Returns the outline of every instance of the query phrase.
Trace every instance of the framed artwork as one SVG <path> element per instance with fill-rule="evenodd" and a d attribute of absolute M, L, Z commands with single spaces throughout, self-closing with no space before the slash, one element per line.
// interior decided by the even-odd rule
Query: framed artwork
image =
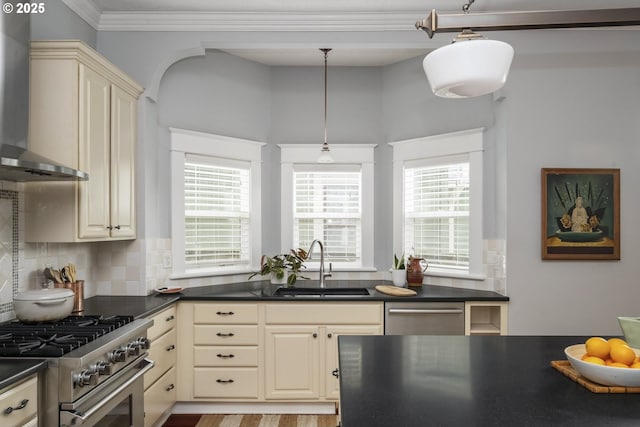
<path fill-rule="evenodd" d="M 588 169 L 578 168 L 572 169 L 542 168 L 542 182 L 542 259 L 567 260 L 620 260 L 620 169 Z"/>

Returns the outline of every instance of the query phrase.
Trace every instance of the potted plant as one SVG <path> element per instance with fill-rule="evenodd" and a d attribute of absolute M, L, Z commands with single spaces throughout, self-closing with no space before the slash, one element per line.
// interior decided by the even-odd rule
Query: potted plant
<path fill-rule="evenodd" d="M 403 253 L 399 259 L 396 254 L 394 254 L 393 265 L 393 269 L 391 270 L 393 283 L 395 286 L 404 287 L 406 282 L 406 271 L 404 255 Z"/>
<path fill-rule="evenodd" d="M 271 275 L 271 282 L 275 284 L 286 284 L 292 287 L 296 282 L 297 278 L 307 279 L 309 278 L 301 275 L 301 270 L 305 268 L 304 262 L 307 257 L 307 253 L 303 249 L 293 250 L 286 254 L 279 254 L 272 256 L 263 255 L 261 258 L 261 270 L 249 276 L 250 279 L 257 275 Z"/>

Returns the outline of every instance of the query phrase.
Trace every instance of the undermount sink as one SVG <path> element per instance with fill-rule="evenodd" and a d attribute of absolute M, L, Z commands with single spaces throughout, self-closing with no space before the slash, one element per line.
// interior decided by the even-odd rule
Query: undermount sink
<path fill-rule="evenodd" d="M 366 296 L 370 295 L 367 288 L 311 288 L 281 287 L 276 290 L 273 295 L 276 296 Z"/>

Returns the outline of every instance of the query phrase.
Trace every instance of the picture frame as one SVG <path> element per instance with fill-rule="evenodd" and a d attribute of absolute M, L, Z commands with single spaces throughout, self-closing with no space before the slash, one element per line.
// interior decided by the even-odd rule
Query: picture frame
<path fill-rule="evenodd" d="M 542 260 L 620 260 L 620 169 L 558 168 L 543 168 L 541 171 L 542 217 Z"/>

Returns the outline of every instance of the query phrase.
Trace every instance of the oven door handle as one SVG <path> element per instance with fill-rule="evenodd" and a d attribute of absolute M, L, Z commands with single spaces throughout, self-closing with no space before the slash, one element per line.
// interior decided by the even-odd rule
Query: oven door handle
<path fill-rule="evenodd" d="M 105 405 L 112 400 L 151 369 L 155 366 L 155 362 L 145 357 L 141 363 L 145 363 L 145 366 L 130 378 L 114 390 L 97 404 L 82 414 L 75 413 L 71 413 L 71 417 L 74 421 L 73 424 L 76 425 L 84 424 L 89 419 Z"/>

